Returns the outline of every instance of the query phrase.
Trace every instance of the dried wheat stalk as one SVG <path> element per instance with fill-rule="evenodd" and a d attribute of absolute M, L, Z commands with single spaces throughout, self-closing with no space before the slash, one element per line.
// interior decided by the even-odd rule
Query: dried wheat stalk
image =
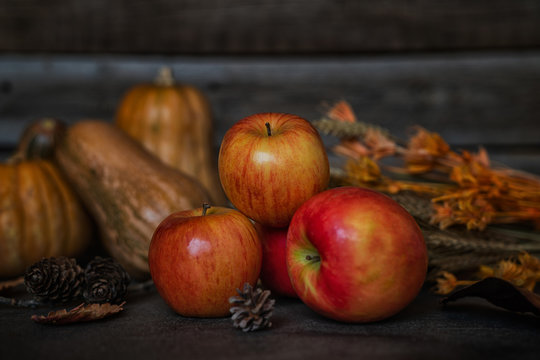
<path fill-rule="evenodd" d="M 499 233 L 488 229 L 481 232 L 464 230 L 460 227 L 449 228 L 442 231 L 438 226 L 431 225 L 429 221 L 433 211 L 431 200 L 427 197 L 406 191 L 395 194 L 388 195 L 402 205 L 416 220 L 422 230 L 429 252 L 430 266 L 429 280 L 433 280 L 441 270 L 456 272 L 474 270 L 479 266 L 493 264 L 500 260 L 524 251 L 540 254 L 540 244 Z M 343 170 L 332 167 L 331 171 L 333 184 L 343 184 Z"/>

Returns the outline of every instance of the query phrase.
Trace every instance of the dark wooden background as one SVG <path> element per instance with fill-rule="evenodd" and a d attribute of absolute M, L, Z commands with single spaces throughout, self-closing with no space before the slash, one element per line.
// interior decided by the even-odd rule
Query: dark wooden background
<path fill-rule="evenodd" d="M 23 52 L 140 53 L 176 54 L 181 53 L 212 54 L 341 53 L 453 50 L 502 48 L 506 49 L 538 47 L 540 43 L 540 3 L 536 0 L 381 0 L 377 1 L 357 0 L 159 0 L 152 1 L 102 0 L 85 1 L 80 0 L 3 0 L 0 5 L 0 46 L 2 50 Z"/>
<path fill-rule="evenodd" d="M 378 124 L 403 137 L 411 126 L 419 124 L 439 133 L 456 148 L 488 147 L 493 159 L 540 174 L 540 0 L 418 0 L 414 1 L 316 0 L 307 1 L 229 0 L 84 1 L 80 0 L 1 0 L 0 5 L 0 155 L 3 159 L 11 152 L 24 126 L 38 118 L 48 116 L 57 117 L 71 123 L 86 118 L 113 119 L 117 104 L 125 91 L 135 83 L 151 81 L 160 66 L 171 65 L 178 80 L 198 86 L 210 97 L 216 124 L 215 148 L 227 129 L 240 118 L 258 111 L 279 111 L 295 113 L 311 120 L 319 118 L 326 104 L 343 98 L 352 104 L 360 119 Z"/>
<path fill-rule="evenodd" d="M 237 120 L 252 113 L 264 111 L 291 112 L 313 121 L 321 116 L 325 104 L 344 99 L 352 104 L 360 119 L 389 128 L 395 135 L 405 136 L 409 127 L 419 124 L 441 134 L 453 147 L 472 149 L 485 145 L 493 159 L 540 175 L 540 0 L 152 0 L 0 0 L 0 160 L 11 153 L 24 126 L 41 117 L 58 117 L 70 123 L 89 117 L 112 121 L 118 103 L 125 91 L 136 83 L 151 81 L 161 66 L 171 65 L 178 80 L 197 86 L 209 96 L 215 117 L 215 153 L 226 130 Z M 30 314 L 44 311 L 0 307 L 0 359 L 57 359 L 73 353 L 84 359 L 212 358 L 259 359 L 397 358 L 476 359 L 539 359 L 538 318 L 522 316 L 485 306 L 481 299 L 442 311 L 437 297 L 426 290 L 400 315 L 378 324 L 347 326 L 317 316 L 296 300 L 278 299 L 272 331 L 244 335 L 232 328 L 228 320 L 197 320 L 175 316 L 155 292 L 128 300 L 128 310 L 117 319 L 77 326 L 43 328 L 29 321 Z"/>

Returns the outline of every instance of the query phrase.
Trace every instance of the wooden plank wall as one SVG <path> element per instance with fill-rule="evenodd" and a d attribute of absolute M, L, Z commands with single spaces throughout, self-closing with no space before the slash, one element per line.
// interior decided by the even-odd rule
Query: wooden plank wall
<path fill-rule="evenodd" d="M 540 2 L 536 0 L 296 0 L 165 0 L 139 1 L 115 0 L 1 0 L 0 5 L 0 49 L 29 52 L 42 51 L 50 52 L 147 53 L 176 54 L 181 53 L 226 54 L 251 53 L 343 53 L 433 50 L 443 51 L 452 50 L 500 48 L 526 48 L 540 45 Z"/>
<path fill-rule="evenodd" d="M 398 135 L 405 135 L 407 128 L 418 124 L 438 132 L 454 146 L 468 149 L 484 144 L 496 160 L 540 174 L 540 0 L 415 1 L 315 0 L 308 1 L 228 0 L 156 0 L 151 2 L 60 0 L 5 0 L 0 3 L 0 158 L 8 155 L 25 125 L 37 118 L 48 116 L 60 117 L 70 123 L 88 117 L 112 120 L 118 102 L 125 91 L 135 83 L 151 81 L 160 66 L 171 65 L 178 80 L 196 85 L 209 96 L 216 119 L 215 148 L 228 127 L 243 116 L 260 111 L 282 111 L 295 113 L 312 120 L 320 117 L 324 103 L 346 98 L 352 104 L 361 119 L 382 125 Z"/>

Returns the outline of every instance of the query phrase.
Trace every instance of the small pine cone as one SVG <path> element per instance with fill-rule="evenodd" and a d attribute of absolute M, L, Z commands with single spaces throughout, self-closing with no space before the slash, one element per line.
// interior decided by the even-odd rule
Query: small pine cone
<path fill-rule="evenodd" d="M 81 297 L 84 284 L 84 272 L 81 267 L 77 264 L 75 259 L 71 259 L 66 257 L 53 257 L 43 259 L 29 267 L 26 272 L 24 277 L 24 281 L 27 291 L 31 294 L 38 300 L 44 302 L 63 303 L 71 301 Z"/>
<path fill-rule="evenodd" d="M 116 262 L 111 258 L 105 258 L 97 257 L 87 265 L 85 270 L 86 284 L 83 294 L 85 301 L 89 303 L 121 303 L 124 299 L 127 293 L 128 286 L 131 280 L 128 274 L 121 265 Z"/>
<path fill-rule="evenodd" d="M 263 290 L 258 286 L 254 291 L 250 283 L 244 283 L 243 291 L 237 290 L 239 296 L 229 298 L 229 303 L 233 305 L 229 310 L 232 314 L 233 326 L 241 329 L 245 332 L 258 330 L 271 327 L 272 324 L 270 320 L 275 302 L 275 300 L 269 298 L 270 294 L 271 294 L 269 290 Z"/>

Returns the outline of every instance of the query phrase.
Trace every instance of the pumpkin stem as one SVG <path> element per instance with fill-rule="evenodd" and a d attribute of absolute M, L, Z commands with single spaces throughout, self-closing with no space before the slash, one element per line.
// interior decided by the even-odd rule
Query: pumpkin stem
<path fill-rule="evenodd" d="M 158 75 L 155 80 L 155 84 L 161 86 L 173 86 L 175 81 L 173 75 L 172 70 L 170 67 L 164 66 L 159 71 Z"/>
<path fill-rule="evenodd" d="M 50 118 L 45 118 L 35 122 L 26 128 L 20 138 L 16 153 L 8 160 L 8 163 L 14 164 L 27 159 L 47 159 L 52 157 L 54 152 L 54 147 L 61 132 L 65 130 L 65 126 L 61 121 Z"/>

